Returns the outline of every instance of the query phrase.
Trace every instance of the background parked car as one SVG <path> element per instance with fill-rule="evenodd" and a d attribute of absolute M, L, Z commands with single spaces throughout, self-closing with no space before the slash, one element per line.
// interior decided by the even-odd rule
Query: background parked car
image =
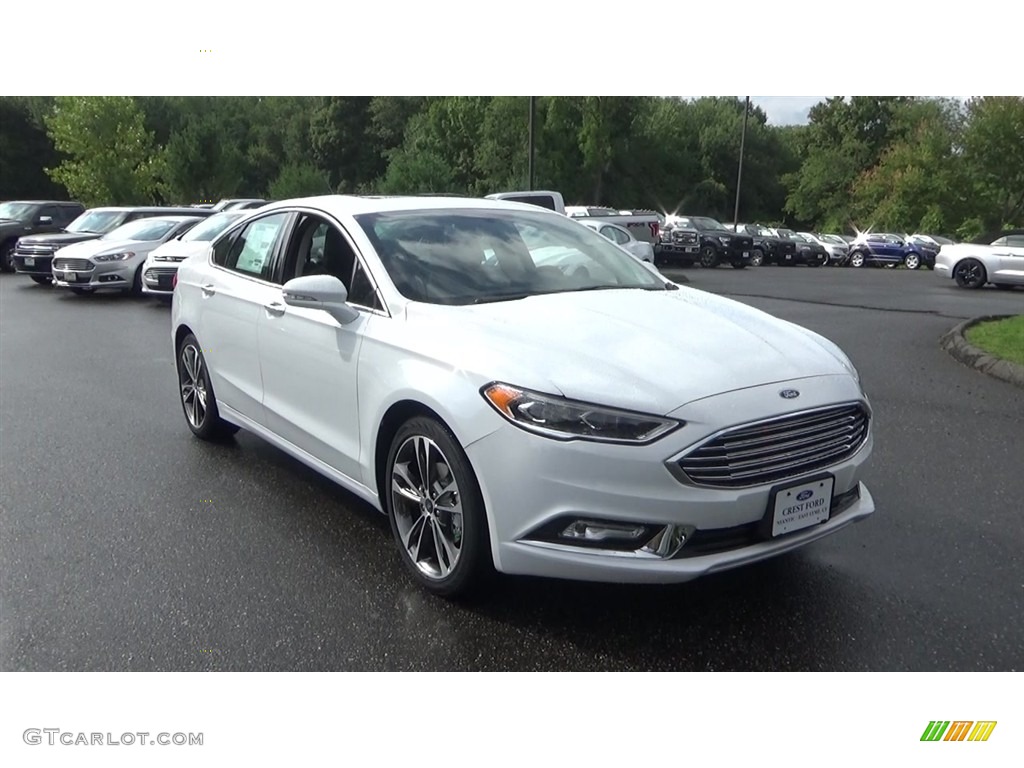
<path fill-rule="evenodd" d="M 36 283 L 49 284 L 52 280 L 52 260 L 56 251 L 71 244 L 96 239 L 124 224 L 140 219 L 163 215 L 211 216 L 212 211 L 204 209 L 161 207 L 100 207 L 87 210 L 68 225 L 66 230 L 61 233 L 23 237 L 17 243 L 13 257 L 15 270 L 32 278 Z"/>
<path fill-rule="evenodd" d="M 142 289 L 142 268 L 148 254 L 157 247 L 184 232 L 206 217 L 191 215 L 150 217 L 125 224 L 95 240 L 77 243 L 61 249 L 54 256 L 52 269 L 54 285 L 68 288 L 79 295 L 100 290 L 115 290 L 140 294 Z"/>
<path fill-rule="evenodd" d="M 39 233 L 60 232 L 84 211 L 84 206 L 79 202 L 31 200 L 27 201 L 10 201 L 0 204 L 0 270 L 7 272 L 14 270 L 13 256 L 18 239 L 24 236 Z"/>
<path fill-rule="evenodd" d="M 938 251 L 938 247 L 928 245 L 920 240 L 909 240 L 900 235 L 888 233 L 869 233 L 860 236 L 851 244 L 849 262 L 850 266 L 858 268 L 868 264 L 895 266 L 901 264 L 912 270 L 925 266 L 933 267 Z"/>
<path fill-rule="evenodd" d="M 849 246 L 841 238 L 827 239 L 835 236 L 827 236 L 816 233 L 804 232 L 800 232 L 799 235 L 804 238 L 821 245 L 825 250 L 828 257 L 825 265 L 840 265 L 846 262 L 849 252 Z"/>
<path fill-rule="evenodd" d="M 650 243 L 637 240 L 627 229 L 618 225 L 599 221 L 590 221 L 580 218 L 579 222 L 617 244 L 642 261 L 654 264 L 654 248 Z"/>
<path fill-rule="evenodd" d="M 934 271 L 941 276 L 954 279 L 960 288 L 978 289 L 989 283 L 1003 290 L 1024 284 L 1024 234 L 1009 234 L 998 238 L 988 245 L 968 243 L 948 245 L 942 247 L 936 260 Z"/>
<path fill-rule="evenodd" d="M 693 264 L 699 259 L 700 247 L 700 236 L 698 231 L 691 226 L 687 226 L 675 216 L 664 217 L 659 236 L 659 241 L 655 246 L 655 254 L 656 262 L 661 263 L 682 262 L 688 264 Z"/>
<path fill-rule="evenodd" d="M 753 248 L 753 238 L 749 235 L 732 232 L 721 223 L 713 218 L 702 216 L 679 215 L 674 217 L 675 225 L 698 232 L 699 246 L 698 258 L 701 265 L 707 268 L 714 268 L 724 261 L 729 263 L 735 268 L 741 269 L 749 265 Z"/>
<path fill-rule="evenodd" d="M 794 245 L 794 251 L 791 257 L 786 254 L 780 264 L 789 266 L 796 265 L 804 265 L 818 267 L 823 266 L 829 259 L 826 249 L 811 238 L 803 236 L 790 229 L 784 228 L 775 228 L 774 233 L 779 237 L 791 241 Z"/>
<path fill-rule="evenodd" d="M 244 210 L 258 208 L 267 204 L 272 201 L 261 199 L 249 198 L 247 199 L 222 199 L 212 206 L 211 211 L 218 212 L 228 210 Z"/>
<path fill-rule="evenodd" d="M 248 210 L 235 209 L 219 212 L 194 226 L 151 251 L 144 262 L 142 274 L 142 293 L 169 296 L 173 293 L 173 282 L 180 263 L 193 254 L 200 253 L 208 247 L 209 242 L 213 240 L 231 224 L 249 214 Z"/>
<path fill-rule="evenodd" d="M 764 264 L 777 264 L 791 258 L 796 249 L 796 245 L 792 240 L 778 236 L 767 227 L 757 224 L 736 224 L 735 231 L 740 234 L 750 235 L 753 240 L 753 247 L 751 253 L 751 266 L 760 266 Z"/>

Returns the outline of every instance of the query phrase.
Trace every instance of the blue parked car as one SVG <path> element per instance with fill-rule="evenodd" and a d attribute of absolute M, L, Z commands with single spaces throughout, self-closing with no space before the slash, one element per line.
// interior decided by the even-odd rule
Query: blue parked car
<path fill-rule="evenodd" d="M 848 265 L 855 267 L 861 267 L 867 264 L 894 266 L 901 264 L 912 270 L 925 266 L 933 269 L 938 251 L 937 247 L 920 238 L 908 238 L 900 235 L 883 233 L 870 233 L 856 238 L 850 246 Z"/>

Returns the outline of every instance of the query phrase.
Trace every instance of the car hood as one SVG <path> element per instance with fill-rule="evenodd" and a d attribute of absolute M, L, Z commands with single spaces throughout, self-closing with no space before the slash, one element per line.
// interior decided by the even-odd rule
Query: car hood
<path fill-rule="evenodd" d="M 154 241 L 110 240 L 95 239 L 69 245 L 60 250 L 60 257 L 86 258 L 105 253 L 114 253 L 127 249 L 139 254 L 148 252 L 160 244 Z"/>
<path fill-rule="evenodd" d="M 0 219 L 0 230 L 5 231 L 14 230 L 23 231 L 27 227 L 23 223 L 17 220 L 9 219 Z"/>
<path fill-rule="evenodd" d="M 77 233 L 69 233 L 71 232 L 29 236 L 21 238 L 22 244 L 43 245 L 50 245 L 59 248 L 74 243 L 97 239 L 102 236 L 100 234 L 83 232 Z"/>
<path fill-rule="evenodd" d="M 481 377 L 592 402 L 652 413 L 667 414 L 692 401 L 720 393 L 799 378 L 823 375 L 851 375 L 841 360 L 821 345 L 811 332 L 740 303 L 697 290 L 684 288 L 674 291 L 615 290 L 545 295 L 520 300 L 456 307 L 411 303 L 407 309 L 407 331 L 414 333 L 409 346 L 420 353 L 452 365 L 455 370 L 473 371 Z"/>
<path fill-rule="evenodd" d="M 185 259 L 202 252 L 209 248 L 210 243 L 205 241 L 184 241 L 173 239 L 152 250 L 149 255 L 150 258 L 165 257 Z"/>

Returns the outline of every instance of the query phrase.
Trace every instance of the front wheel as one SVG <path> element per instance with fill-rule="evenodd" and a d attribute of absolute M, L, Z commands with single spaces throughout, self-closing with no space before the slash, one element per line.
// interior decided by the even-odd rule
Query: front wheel
<path fill-rule="evenodd" d="M 493 572 L 486 516 L 481 492 L 468 458 L 450 431 L 440 421 L 420 415 L 409 420 L 399 429 L 392 442 L 387 461 L 387 487 L 382 494 L 394 537 L 405 565 L 417 583 L 431 592 L 446 597 L 464 596 L 481 587 Z"/>
<path fill-rule="evenodd" d="M 180 399 L 189 429 L 198 437 L 205 440 L 215 440 L 229 436 L 238 431 L 238 427 L 227 422 L 220 418 L 212 383 L 203 353 L 195 336 L 189 333 L 181 342 L 178 349 L 177 360 Z"/>
<path fill-rule="evenodd" d="M 762 250 L 758 249 L 754 249 L 751 254 L 750 266 L 759 267 L 763 264 L 764 260 L 764 254 Z"/>
<path fill-rule="evenodd" d="M 904 266 L 910 270 L 916 270 L 920 268 L 921 264 L 921 260 L 919 254 L 913 253 L 908 253 L 904 258 Z"/>
<path fill-rule="evenodd" d="M 849 258 L 849 265 L 855 268 L 860 268 L 864 266 L 865 262 L 865 258 L 863 253 L 859 252 L 854 252 Z"/>
<path fill-rule="evenodd" d="M 962 288 L 974 289 L 981 288 L 987 281 L 987 275 L 984 267 L 982 263 L 975 259 L 965 259 L 956 265 L 954 272 L 954 278 L 958 286 Z"/>
<path fill-rule="evenodd" d="M 701 248 L 700 255 L 700 262 L 703 268 L 716 268 L 719 264 L 719 256 L 717 250 L 712 246 L 705 246 Z"/>
<path fill-rule="evenodd" d="M 14 267 L 13 258 L 15 247 L 15 242 L 10 242 L 0 245 L 0 271 L 7 272 L 14 272 Z"/>

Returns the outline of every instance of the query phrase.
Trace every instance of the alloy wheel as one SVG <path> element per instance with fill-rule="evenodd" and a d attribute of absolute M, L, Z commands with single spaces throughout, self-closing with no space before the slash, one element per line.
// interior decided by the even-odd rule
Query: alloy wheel
<path fill-rule="evenodd" d="M 395 522 L 400 543 L 418 570 L 428 579 L 439 580 L 446 578 L 457 565 L 462 552 L 463 536 L 463 518 L 462 499 L 451 465 L 441 449 L 432 439 L 423 435 L 413 435 L 403 442 L 396 453 L 391 472 L 391 491 Z"/>
<path fill-rule="evenodd" d="M 196 346 L 190 343 L 182 347 L 181 354 L 181 364 L 179 368 L 179 380 L 182 401 L 186 417 L 193 428 L 199 429 L 203 426 L 207 413 L 207 395 L 203 365 L 203 358 Z"/>
<path fill-rule="evenodd" d="M 907 269 L 914 270 L 918 269 L 921 263 L 919 254 L 914 253 L 910 253 L 905 257 L 904 264 Z"/>
<path fill-rule="evenodd" d="M 960 287 L 969 288 L 979 288 L 985 284 L 987 278 L 984 267 L 980 262 L 974 259 L 967 259 L 956 266 L 954 274 L 955 281 Z"/>

